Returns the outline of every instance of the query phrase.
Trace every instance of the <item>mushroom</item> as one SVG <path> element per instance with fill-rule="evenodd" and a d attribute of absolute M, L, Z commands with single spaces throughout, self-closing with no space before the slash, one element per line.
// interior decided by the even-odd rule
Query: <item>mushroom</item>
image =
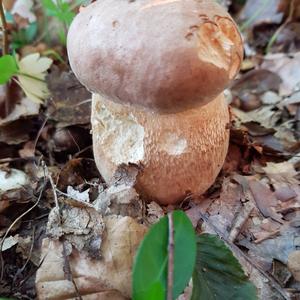
<path fill-rule="evenodd" d="M 137 178 L 136 189 L 145 197 L 163 204 L 175 203 L 183 199 L 187 193 L 202 194 L 213 184 L 224 162 L 228 146 L 229 136 L 229 117 L 228 108 L 222 92 L 238 73 L 243 56 L 242 40 L 236 25 L 228 13 L 213 0 L 149 0 L 127 1 L 104 0 L 95 2 L 87 7 L 76 17 L 69 30 L 67 44 L 70 63 L 75 75 L 93 93 L 92 120 L 93 142 L 95 160 L 102 175 L 107 182 L 112 183 L 117 167 L 123 164 L 140 164 L 142 169 Z"/>

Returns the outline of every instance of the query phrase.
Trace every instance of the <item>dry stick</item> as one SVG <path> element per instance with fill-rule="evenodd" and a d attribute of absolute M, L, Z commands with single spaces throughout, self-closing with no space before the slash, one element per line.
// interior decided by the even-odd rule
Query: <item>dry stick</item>
<path fill-rule="evenodd" d="M 37 158 L 33 156 L 31 157 L 20 157 L 10 158 L 6 158 L 0 159 L 0 164 L 11 163 L 11 162 L 22 161 L 35 161 L 36 159 Z"/>
<path fill-rule="evenodd" d="M 0 16 L 2 24 L 3 40 L 3 46 L 2 50 L 3 54 L 4 55 L 8 54 L 9 49 L 8 40 L 7 28 L 7 24 L 5 16 L 3 4 L 3 0 L 0 0 Z"/>
<path fill-rule="evenodd" d="M 246 255 L 243 252 L 240 248 L 233 243 L 228 240 L 208 218 L 203 213 L 199 211 L 199 215 L 200 217 L 210 229 L 214 231 L 232 250 L 237 255 L 241 258 L 242 258 L 246 261 L 264 277 L 265 277 L 281 296 L 286 300 L 290 300 L 290 297 L 286 291 L 279 285 L 275 279 L 274 279 L 263 270 L 257 265 Z"/>
<path fill-rule="evenodd" d="M 63 250 L 63 254 L 62 252 L 64 259 L 64 265 L 63 269 L 68 281 L 72 282 L 75 290 L 76 295 L 79 300 L 82 300 L 82 296 L 81 296 L 75 281 L 72 273 L 70 264 L 69 257 L 66 251 L 66 247 L 64 238 L 63 238 L 62 242 Z"/>
<path fill-rule="evenodd" d="M 59 213 L 60 216 L 60 209 L 57 195 L 56 191 L 56 187 L 53 181 L 52 177 L 49 172 L 47 168 L 47 176 L 50 182 L 53 193 L 55 205 Z"/>
<path fill-rule="evenodd" d="M 63 236 L 60 240 L 62 243 L 63 248 L 64 266 L 64 272 L 67 278 L 67 280 L 72 282 L 76 293 L 77 299 L 82 300 L 80 293 L 73 276 L 70 265 L 69 257 L 66 252 L 65 241 L 64 237 Z M 50 182 L 50 183 L 53 193 L 55 205 L 59 215 L 59 221 L 61 226 L 62 226 L 61 215 L 57 194 L 57 190 L 52 177 L 47 168 L 46 167 L 47 172 L 47 176 Z"/>
<path fill-rule="evenodd" d="M 243 206 L 241 211 L 239 213 L 234 222 L 234 224 L 229 233 L 228 239 L 230 242 L 234 242 L 246 222 L 247 221 L 255 206 L 254 206 L 253 202 L 249 201 Z"/>
<path fill-rule="evenodd" d="M 46 117 L 41 126 L 34 141 L 34 145 L 33 150 L 34 148 L 34 153 L 35 153 L 38 141 L 41 135 L 43 130 L 45 127 L 48 121 L 49 117 Z"/>
<path fill-rule="evenodd" d="M 0 18 L 2 25 L 3 39 L 2 44 L 3 42 L 2 49 L 2 55 L 7 55 L 9 51 L 8 35 L 7 28 L 7 24 L 4 11 L 3 0 L 0 0 Z M 5 103 L 5 114 L 8 115 L 9 111 L 9 107 L 7 99 L 7 96 L 4 105 Z M 8 89 L 8 84 L 5 85 L 6 90 L 6 94 Z"/>
<path fill-rule="evenodd" d="M 170 213 L 168 215 L 168 225 L 169 230 L 168 247 L 168 281 L 167 296 L 167 300 L 172 300 L 173 298 L 173 291 L 174 271 L 174 232 L 173 215 L 174 214 Z"/>
<path fill-rule="evenodd" d="M 285 22 L 278 28 L 271 38 L 267 46 L 266 51 L 267 55 L 270 52 L 271 48 L 281 32 L 291 21 L 292 23 L 293 18 L 293 14 L 295 10 L 295 0 L 292 0 L 290 4 L 288 17 L 287 18 Z"/>

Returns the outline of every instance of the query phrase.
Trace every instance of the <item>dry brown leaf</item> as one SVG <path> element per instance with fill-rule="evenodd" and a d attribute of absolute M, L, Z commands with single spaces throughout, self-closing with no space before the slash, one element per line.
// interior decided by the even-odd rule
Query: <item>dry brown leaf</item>
<path fill-rule="evenodd" d="M 300 282 L 300 252 L 299 250 L 297 251 L 291 252 L 288 257 L 288 267 L 292 274 L 295 279 L 296 280 Z"/>
<path fill-rule="evenodd" d="M 50 212 L 47 227 L 47 232 L 49 236 L 55 239 L 58 239 L 62 237 L 78 250 L 80 251 L 84 250 L 92 255 L 99 253 L 99 250 L 101 246 L 101 235 L 103 234 L 105 227 L 102 217 L 92 208 L 82 208 L 66 206 L 59 211 L 56 207 Z"/>
<path fill-rule="evenodd" d="M 276 213 L 274 208 L 277 204 L 277 199 L 269 188 L 260 182 L 256 180 L 249 180 L 248 182 L 251 191 L 255 200 L 257 206 L 262 215 L 266 218 L 270 217 L 271 218 L 276 221 L 282 224 L 283 222 L 282 217 L 280 214 Z"/>
<path fill-rule="evenodd" d="M 127 217 L 107 216 L 104 220 L 106 228 L 106 232 L 102 237 L 103 241 L 101 247 L 101 260 L 90 259 L 84 252 L 73 249 L 72 253 L 69 257 L 69 261 L 73 277 L 79 292 L 84 300 L 89 299 L 106 299 L 102 293 L 111 293 L 111 299 L 120 299 L 124 300 L 131 296 L 131 269 L 135 252 L 138 246 L 147 230 L 145 226 L 138 224 L 134 219 Z M 63 269 L 64 259 L 62 252 L 62 243 L 58 241 L 54 241 L 46 239 L 43 243 L 42 252 L 42 257 L 46 257 L 37 273 L 36 284 L 39 299 L 43 299 L 56 300 L 77 297 L 73 283 L 65 279 L 65 274 Z"/>
<path fill-rule="evenodd" d="M 292 93 L 300 82 L 300 52 L 296 52 L 298 53 L 288 55 L 283 53 L 273 54 L 265 56 L 264 61 L 261 67 L 271 71 L 279 75 L 283 82 L 280 84 L 280 96 L 288 96 L 292 94 Z"/>

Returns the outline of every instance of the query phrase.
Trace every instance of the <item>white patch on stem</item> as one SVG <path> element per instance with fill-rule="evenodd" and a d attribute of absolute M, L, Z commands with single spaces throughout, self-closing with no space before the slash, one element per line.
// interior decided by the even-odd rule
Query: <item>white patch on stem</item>
<path fill-rule="evenodd" d="M 178 137 L 176 134 L 168 132 L 169 133 L 165 133 L 161 138 L 161 144 L 159 145 L 161 149 L 171 155 L 175 156 L 180 155 L 185 152 L 186 149 L 188 145 L 187 146 L 187 141 L 183 138 Z"/>
<path fill-rule="evenodd" d="M 101 109 L 95 113 L 93 121 L 93 131 L 96 135 L 93 137 L 96 138 L 103 149 L 103 151 L 110 159 L 116 165 L 132 163 L 138 163 L 144 159 L 144 127 L 138 124 L 133 115 L 127 115 L 115 114 L 108 110 L 106 106 L 102 104 Z"/>

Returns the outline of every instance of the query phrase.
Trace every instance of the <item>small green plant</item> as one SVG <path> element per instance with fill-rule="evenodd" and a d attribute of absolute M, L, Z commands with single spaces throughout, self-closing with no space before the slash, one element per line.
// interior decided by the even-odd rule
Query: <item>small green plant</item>
<path fill-rule="evenodd" d="M 19 29 L 18 31 L 13 31 L 12 34 L 12 41 L 11 46 L 13 50 L 16 50 L 23 47 L 24 46 L 33 43 L 36 37 L 38 29 L 37 24 L 36 22 L 32 22 L 34 23 L 30 23 L 26 28 Z"/>
<path fill-rule="evenodd" d="M 2 85 L 8 82 L 12 77 L 18 73 L 18 67 L 17 63 L 15 59 L 16 58 L 11 55 L 5 55 L 0 58 L 0 71 L 1 69 L 0 76 L 0 84 Z"/>
<path fill-rule="evenodd" d="M 137 252 L 133 269 L 133 300 L 175 300 L 184 290 L 192 278 L 193 286 L 192 300 L 215 300 L 234 299 L 257 300 L 256 289 L 244 273 L 239 263 L 225 243 L 215 235 L 205 234 L 196 237 L 193 227 L 188 217 L 181 211 L 175 211 L 171 214 L 162 218 L 159 222 L 152 226 L 142 242 Z"/>
<path fill-rule="evenodd" d="M 58 36 L 60 40 L 61 43 L 66 44 L 66 37 L 67 31 L 72 21 L 75 16 L 75 14 L 72 10 L 72 8 L 70 4 L 62 0 L 58 0 L 55 2 L 52 0 L 42 0 L 42 4 L 46 13 L 46 15 L 50 17 L 54 17 L 63 25 L 63 29 L 59 29 L 58 32 Z"/>
<path fill-rule="evenodd" d="M 48 91 L 47 86 L 45 80 L 46 72 L 50 67 L 52 63 L 51 59 L 44 57 L 40 57 L 40 53 L 34 53 L 27 56 L 19 60 L 16 56 L 10 55 L 5 55 L 0 58 L 0 85 L 6 84 L 8 81 L 13 80 L 22 88 L 27 97 L 31 100 L 35 102 L 42 102 L 48 95 Z"/>
<path fill-rule="evenodd" d="M 90 1 L 78 0 L 73 2 L 75 3 L 68 3 L 63 0 L 55 0 L 57 1 L 49 0 L 41 0 L 42 4 L 46 14 L 49 17 L 55 17 L 63 26 L 63 28 L 58 30 L 58 36 L 61 43 L 65 45 L 66 43 L 66 36 L 68 29 L 72 22 L 76 14 L 75 15 L 74 9 L 80 5 L 88 3 Z"/>
<path fill-rule="evenodd" d="M 168 217 L 173 219 L 173 230 L 170 228 L 170 223 L 167 216 L 163 218 L 151 228 L 141 244 L 137 254 L 133 270 L 133 300 L 162 300 L 166 299 L 167 293 L 172 293 L 171 299 L 176 299 L 181 293 L 191 278 L 193 272 L 196 256 L 196 239 L 193 227 L 187 216 L 181 211 L 175 211 Z M 172 230 L 174 243 L 170 245 L 170 234 Z M 173 264 L 173 270 L 171 273 L 168 268 L 170 262 Z M 172 290 L 168 290 L 168 284 L 171 278 Z M 174 247 L 174 249 L 167 248 L 169 246 Z M 170 261 L 170 255 L 172 256 Z"/>

